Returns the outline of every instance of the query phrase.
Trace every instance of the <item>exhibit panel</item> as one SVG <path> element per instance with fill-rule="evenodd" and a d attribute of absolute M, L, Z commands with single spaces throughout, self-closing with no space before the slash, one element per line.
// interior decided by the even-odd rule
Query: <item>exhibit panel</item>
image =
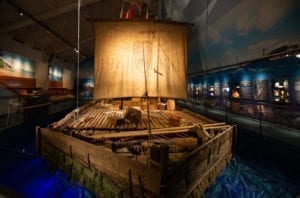
<path fill-rule="evenodd" d="M 258 101 L 268 101 L 269 93 L 268 95 L 268 90 L 269 84 L 267 79 L 262 79 L 264 80 L 255 80 L 254 83 L 254 99 Z"/>
<path fill-rule="evenodd" d="M 294 84 L 295 92 L 295 96 L 297 104 L 300 104 L 300 77 L 297 77 L 295 80 Z"/>
<path fill-rule="evenodd" d="M 252 99 L 252 86 L 251 81 L 247 80 L 244 80 L 240 82 L 240 88 L 239 93 L 240 91 L 240 98 L 245 99 Z"/>

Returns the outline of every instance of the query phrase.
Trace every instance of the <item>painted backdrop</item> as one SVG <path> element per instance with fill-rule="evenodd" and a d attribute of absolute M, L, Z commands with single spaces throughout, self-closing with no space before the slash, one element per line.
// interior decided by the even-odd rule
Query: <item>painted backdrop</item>
<path fill-rule="evenodd" d="M 284 46 L 292 46 L 300 44 L 300 27 L 299 23 L 300 19 L 300 0 L 294 0 L 223 0 L 164 0 L 163 9 L 165 10 L 164 17 L 172 20 L 190 22 L 195 23 L 190 35 L 189 48 L 189 55 L 188 73 L 193 73 L 243 61 L 261 57 L 270 53 L 275 49 Z"/>
<path fill-rule="evenodd" d="M 28 58 L 21 56 L 5 51 L 1 51 L 0 54 L 0 75 L 10 76 L 19 77 L 34 78 L 35 76 L 35 61 L 32 60 Z"/>

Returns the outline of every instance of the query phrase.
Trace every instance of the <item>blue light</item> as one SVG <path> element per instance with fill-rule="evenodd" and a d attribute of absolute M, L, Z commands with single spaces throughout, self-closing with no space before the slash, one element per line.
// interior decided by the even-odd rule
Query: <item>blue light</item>
<path fill-rule="evenodd" d="M 17 158 L 8 165 L 7 173 L 10 177 L 0 178 L 0 184 L 16 190 L 19 193 L 26 197 L 38 198 L 43 197 L 55 197 L 70 198 L 68 197 L 89 198 L 94 196 L 90 193 L 87 189 L 76 184 L 70 181 L 68 176 L 61 171 L 51 172 L 50 173 L 48 165 L 43 159 L 37 158 L 21 159 Z"/>
<path fill-rule="evenodd" d="M 267 78 L 267 75 L 265 73 L 261 72 L 257 74 L 256 79 L 259 80 L 263 80 Z"/>
<path fill-rule="evenodd" d="M 242 81 L 249 81 L 250 79 L 249 75 L 245 74 L 243 75 L 242 76 Z"/>

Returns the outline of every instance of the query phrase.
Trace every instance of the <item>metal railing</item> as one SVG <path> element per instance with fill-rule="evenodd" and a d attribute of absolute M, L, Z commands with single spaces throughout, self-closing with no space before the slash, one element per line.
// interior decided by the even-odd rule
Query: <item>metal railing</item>
<path fill-rule="evenodd" d="M 209 114 L 213 111 L 218 110 L 221 115 L 222 119 L 227 122 L 232 114 L 233 114 L 256 120 L 260 123 L 260 131 L 262 126 L 262 122 L 266 122 L 282 126 L 293 129 L 300 129 L 300 105 L 284 105 L 272 104 L 260 101 L 246 99 L 223 97 L 206 97 L 201 99 L 197 99 L 192 102 L 184 101 L 177 101 L 178 105 L 183 107 L 188 108 L 193 111 L 209 117 Z"/>
<path fill-rule="evenodd" d="M 0 96 L 0 130 L 22 123 L 24 121 L 23 104 L 23 100 L 19 93 L 8 87 L 4 84 L 0 83 L 0 89 L 2 93 Z"/>

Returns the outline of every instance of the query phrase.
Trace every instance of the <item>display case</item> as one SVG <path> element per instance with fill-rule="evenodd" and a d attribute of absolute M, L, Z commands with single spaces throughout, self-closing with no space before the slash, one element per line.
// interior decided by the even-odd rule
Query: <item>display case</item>
<path fill-rule="evenodd" d="M 268 101 L 268 80 L 266 79 L 262 80 L 258 80 L 254 81 L 254 99 L 260 101 Z"/>
<path fill-rule="evenodd" d="M 274 103 L 283 104 L 289 103 L 289 84 L 287 79 L 275 79 L 277 80 L 273 80 L 272 86 L 273 96 L 273 101 Z"/>
<path fill-rule="evenodd" d="M 56 113 L 60 111 L 69 109 L 73 108 L 74 104 L 74 98 L 73 90 L 68 89 L 64 88 L 50 88 L 46 91 L 44 91 L 49 97 L 49 104 L 50 102 L 49 109 L 49 114 L 51 114 Z"/>
<path fill-rule="evenodd" d="M 194 102 L 197 104 L 201 102 L 203 96 L 202 89 L 202 84 L 196 84 L 194 88 Z"/>
<path fill-rule="evenodd" d="M 211 96 L 215 96 L 215 87 L 212 85 L 211 85 L 208 90 L 208 95 Z"/>
<path fill-rule="evenodd" d="M 221 87 L 219 82 L 215 82 L 214 85 L 214 96 L 221 96 Z"/>
<path fill-rule="evenodd" d="M 4 129 L 4 128 L 16 125 L 23 122 L 24 113 L 23 112 L 23 100 L 15 91 L 8 88 L 4 85 L 0 83 L 0 130 Z"/>
<path fill-rule="evenodd" d="M 47 115 L 48 113 L 49 98 L 48 95 L 47 95 L 43 93 L 41 88 L 34 88 L 30 87 L 32 88 L 18 88 L 14 89 L 23 99 L 23 100 L 24 120 L 28 120 L 36 118 L 42 115 Z"/>
<path fill-rule="evenodd" d="M 252 92 L 251 81 L 247 80 L 243 80 L 245 81 L 241 81 L 240 86 L 239 92 L 240 96 L 240 98 L 245 99 L 252 99 Z"/>
<path fill-rule="evenodd" d="M 295 99 L 297 104 L 300 104 L 300 77 L 296 78 L 294 83 L 295 95 Z"/>
<path fill-rule="evenodd" d="M 17 77 L 11 76 L 0 76 L 0 82 L 6 87 L 14 92 L 21 98 L 22 98 L 22 109 L 24 113 L 24 120 L 27 120 L 39 117 L 39 116 L 47 114 L 48 112 L 49 99 L 47 95 L 43 93 L 41 88 L 36 87 L 36 79 L 32 78 Z"/>
<path fill-rule="evenodd" d="M 228 97 L 229 96 L 229 92 L 230 90 L 228 82 L 223 82 L 222 85 L 222 96 L 224 97 Z"/>

